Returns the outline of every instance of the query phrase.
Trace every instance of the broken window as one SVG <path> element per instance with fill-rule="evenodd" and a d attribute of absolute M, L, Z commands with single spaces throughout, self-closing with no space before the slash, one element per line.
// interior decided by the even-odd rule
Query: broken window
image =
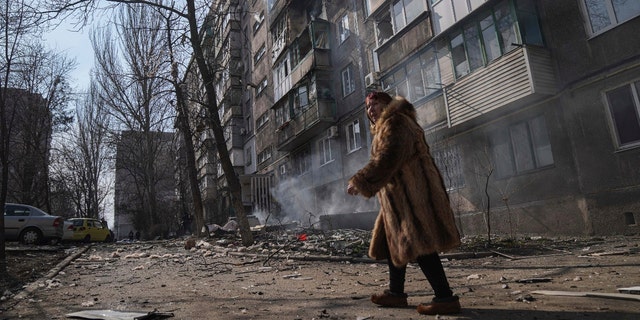
<path fill-rule="evenodd" d="M 634 146 L 640 144 L 640 81 L 634 83 L 628 84 L 608 92 L 606 94 L 608 105 L 618 144 L 621 147 Z"/>
<path fill-rule="evenodd" d="M 341 43 L 345 41 L 347 41 L 346 40 L 350 34 L 349 22 L 349 18 L 348 14 L 346 14 L 340 19 L 339 28 L 339 42 Z"/>
<path fill-rule="evenodd" d="M 325 23 L 321 23 L 321 21 L 314 21 L 312 24 L 313 36 L 313 40 L 314 48 L 319 49 L 330 49 L 329 42 L 329 24 Z"/>
<path fill-rule="evenodd" d="M 441 172 L 447 190 L 452 190 L 462 188 L 464 185 L 465 180 L 464 179 L 462 162 L 459 145 L 450 145 L 433 152 L 434 161 L 436 162 L 437 166 Z"/>

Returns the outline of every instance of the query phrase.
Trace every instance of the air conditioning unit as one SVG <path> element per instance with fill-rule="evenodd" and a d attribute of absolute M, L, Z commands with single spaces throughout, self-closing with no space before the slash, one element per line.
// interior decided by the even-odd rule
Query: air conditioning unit
<path fill-rule="evenodd" d="M 336 126 L 332 126 L 328 129 L 327 134 L 327 136 L 330 138 L 334 138 L 338 137 L 338 127 Z"/>
<path fill-rule="evenodd" d="M 376 81 L 376 77 L 374 73 L 373 72 L 368 74 L 365 77 L 365 85 L 367 88 L 371 88 L 377 85 Z"/>

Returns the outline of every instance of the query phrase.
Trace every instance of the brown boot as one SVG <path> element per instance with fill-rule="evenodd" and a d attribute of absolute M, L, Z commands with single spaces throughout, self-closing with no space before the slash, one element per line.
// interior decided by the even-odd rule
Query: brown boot
<path fill-rule="evenodd" d="M 450 298 L 437 300 L 435 298 L 430 304 L 420 304 L 417 308 L 417 312 L 424 315 L 441 315 L 456 314 L 461 312 L 461 308 L 458 296 L 454 296 Z"/>
<path fill-rule="evenodd" d="M 386 289 L 383 294 L 375 294 L 371 296 L 371 301 L 376 304 L 385 307 L 405 307 L 408 305 L 407 300 L 407 294 L 403 293 L 402 294 L 394 293 Z"/>

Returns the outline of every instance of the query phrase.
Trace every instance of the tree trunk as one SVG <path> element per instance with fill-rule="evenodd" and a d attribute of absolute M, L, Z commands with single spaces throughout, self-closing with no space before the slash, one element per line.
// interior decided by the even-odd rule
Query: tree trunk
<path fill-rule="evenodd" d="M 241 185 L 238 176 L 233 167 L 226 145 L 223 131 L 217 108 L 216 94 L 213 75 L 210 70 L 204 56 L 198 30 L 194 0 L 187 0 L 187 7 L 189 19 L 190 39 L 195 59 L 203 81 L 205 88 L 207 100 L 207 115 L 217 146 L 217 150 L 222 167 L 232 198 L 232 204 L 238 219 L 243 245 L 248 246 L 254 242 L 246 214 L 243 207 L 241 197 Z"/>

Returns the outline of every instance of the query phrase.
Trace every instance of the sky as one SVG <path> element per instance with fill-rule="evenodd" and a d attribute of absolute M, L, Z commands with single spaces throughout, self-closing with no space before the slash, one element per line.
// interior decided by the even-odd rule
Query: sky
<path fill-rule="evenodd" d="M 54 30 L 46 34 L 44 38 L 49 49 L 66 54 L 68 58 L 77 60 L 77 68 L 72 72 L 70 82 L 72 86 L 82 90 L 87 89 L 90 79 L 90 71 L 93 66 L 94 54 L 89 37 L 90 29 L 87 27 L 80 31 L 76 31 L 72 25 L 68 24 L 64 24 L 59 26 Z"/>

